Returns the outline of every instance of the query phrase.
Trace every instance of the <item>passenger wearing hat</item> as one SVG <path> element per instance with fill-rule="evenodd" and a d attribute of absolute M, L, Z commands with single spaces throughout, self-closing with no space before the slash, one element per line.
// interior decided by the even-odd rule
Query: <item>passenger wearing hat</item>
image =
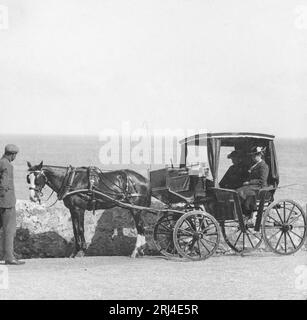
<path fill-rule="evenodd" d="M 244 181 L 247 179 L 247 171 L 244 167 L 243 162 L 243 158 L 244 156 L 242 151 L 240 150 L 234 150 L 226 157 L 232 160 L 233 165 L 230 166 L 222 179 L 219 184 L 221 188 L 234 189 L 236 189 L 242 186 Z"/>
<path fill-rule="evenodd" d="M 260 189 L 266 187 L 269 173 L 269 168 L 263 159 L 263 156 L 265 152 L 265 148 L 257 146 L 252 148 L 249 154 L 251 157 L 253 163 L 248 172 L 249 175 L 247 181 L 243 182 L 243 186 L 237 190 L 239 194 L 241 201 L 243 213 L 247 216 L 251 217 L 252 213 L 257 210 L 256 202 L 256 198 Z"/>
<path fill-rule="evenodd" d="M 2 241 L 3 249 L 3 260 L 5 260 L 5 264 L 9 264 L 16 265 L 24 264 L 24 262 L 16 259 L 14 255 L 14 239 L 16 231 L 16 212 L 15 208 L 16 200 L 14 188 L 13 168 L 12 161 L 14 161 L 18 152 L 18 147 L 12 144 L 10 144 L 5 147 L 5 153 L 0 160 L 0 223 L 1 221 L 0 227 L 3 226 L 3 243 Z"/>

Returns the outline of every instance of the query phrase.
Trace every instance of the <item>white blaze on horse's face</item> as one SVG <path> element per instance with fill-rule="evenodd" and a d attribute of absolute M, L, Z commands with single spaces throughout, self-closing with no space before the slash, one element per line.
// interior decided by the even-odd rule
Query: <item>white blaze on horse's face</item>
<path fill-rule="evenodd" d="M 30 185 L 30 200 L 34 202 L 40 201 L 39 200 L 35 190 L 36 189 L 35 180 L 35 175 L 34 173 L 30 173 L 29 175 Z"/>

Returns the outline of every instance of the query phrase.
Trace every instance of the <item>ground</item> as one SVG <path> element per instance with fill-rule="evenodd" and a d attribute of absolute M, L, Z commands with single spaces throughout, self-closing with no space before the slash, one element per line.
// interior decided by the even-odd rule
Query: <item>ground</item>
<path fill-rule="evenodd" d="M 134 299 L 266 299 L 307 299 L 307 293 L 299 290 L 296 284 L 297 275 L 294 270 L 300 265 L 307 265 L 307 256 L 304 250 L 293 256 L 278 256 L 271 253 L 260 252 L 243 257 L 236 255 L 226 255 L 214 256 L 205 261 L 168 260 L 162 257 L 145 257 L 134 259 L 128 257 L 114 256 L 87 257 L 71 259 L 67 258 L 41 259 L 32 259 L 26 260 L 26 264 L 21 266 L 8 266 L 9 280 L 9 289 L 0 289 L 0 299 Z"/>

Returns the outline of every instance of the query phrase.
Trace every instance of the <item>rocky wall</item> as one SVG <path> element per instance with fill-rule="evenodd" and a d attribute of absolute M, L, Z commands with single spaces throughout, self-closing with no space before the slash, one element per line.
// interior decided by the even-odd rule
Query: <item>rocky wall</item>
<path fill-rule="evenodd" d="M 16 206 L 17 214 L 17 230 L 15 240 L 15 252 L 22 258 L 68 257 L 72 252 L 74 242 L 72 224 L 69 210 L 60 201 L 50 208 L 27 201 L 18 201 Z M 136 231 L 134 221 L 129 211 L 121 208 L 114 208 L 112 209 L 96 211 L 95 215 L 87 211 L 85 213 L 85 236 L 88 248 L 85 255 L 131 255 L 136 241 Z M 157 218 L 155 215 L 147 212 L 144 216 L 146 227 L 146 237 L 148 245 L 145 251 L 146 254 L 157 254 L 152 238 L 153 231 L 153 227 Z M 0 241 L 2 237 L 2 228 L 0 234 Z"/>

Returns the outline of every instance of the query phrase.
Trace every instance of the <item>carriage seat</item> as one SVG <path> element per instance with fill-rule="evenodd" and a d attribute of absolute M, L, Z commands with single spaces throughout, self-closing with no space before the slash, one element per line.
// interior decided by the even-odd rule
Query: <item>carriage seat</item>
<path fill-rule="evenodd" d="M 266 202 L 272 202 L 274 198 L 274 194 L 276 190 L 276 188 L 272 185 L 265 187 L 259 190 L 257 197 L 257 203 L 263 200 Z"/>

